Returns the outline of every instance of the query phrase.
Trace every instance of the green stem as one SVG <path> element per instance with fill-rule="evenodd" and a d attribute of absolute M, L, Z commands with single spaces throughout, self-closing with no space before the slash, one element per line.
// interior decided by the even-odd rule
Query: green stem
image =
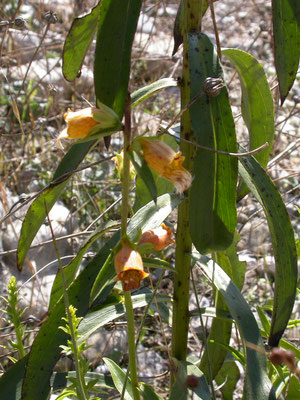
<path fill-rule="evenodd" d="M 126 235 L 127 225 L 128 211 L 128 207 L 130 187 L 130 163 L 129 150 L 131 143 L 131 108 L 130 99 L 128 99 L 126 103 L 125 110 L 125 114 L 124 137 L 124 150 L 123 169 L 122 192 L 121 218 L 121 239 Z"/>
<path fill-rule="evenodd" d="M 189 321 L 189 313 L 188 309 L 189 301 L 189 291 L 191 260 L 190 255 L 192 248 L 192 243 L 189 230 L 189 220 L 190 216 L 189 205 L 189 192 L 186 197 L 180 204 L 178 208 L 178 220 L 176 238 L 176 242 L 175 263 L 176 271 L 174 283 L 173 306 L 172 339 L 172 356 L 179 360 L 186 360 L 187 348 Z M 184 8 L 185 12 L 184 19 L 183 62 L 183 73 L 181 83 L 181 110 L 191 101 L 190 88 L 190 79 L 187 37 L 188 32 L 194 29 L 199 29 L 201 22 L 201 8 L 202 4 L 197 0 L 184 0 Z M 181 121 L 181 137 L 185 140 L 192 141 L 193 135 L 189 111 L 188 109 L 182 114 Z M 192 160 L 194 149 L 187 141 L 181 141 L 180 147 L 182 154 L 185 158 L 184 166 L 190 171 L 192 170 Z M 171 376 L 171 386 L 174 382 L 174 373 Z"/>
<path fill-rule="evenodd" d="M 126 237 L 128 210 L 130 183 L 130 165 L 129 150 L 131 142 L 131 109 L 130 98 L 128 97 L 125 107 L 124 143 L 123 177 L 122 184 L 122 195 L 121 218 L 121 238 Z M 134 400 L 140 400 L 140 394 L 138 388 L 138 382 L 136 360 L 135 334 L 134 325 L 134 316 L 131 295 L 130 291 L 125 291 L 124 293 L 127 323 L 128 344 L 129 360 L 129 367 Z"/>
<path fill-rule="evenodd" d="M 128 347 L 129 357 L 129 365 L 131 381 L 133 394 L 135 400 L 140 400 L 140 394 L 138 388 L 138 379 L 137 375 L 136 356 L 135 338 L 134 321 L 134 316 L 132 303 L 131 294 L 129 291 L 124 292 L 125 302 L 127 321 Z"/>

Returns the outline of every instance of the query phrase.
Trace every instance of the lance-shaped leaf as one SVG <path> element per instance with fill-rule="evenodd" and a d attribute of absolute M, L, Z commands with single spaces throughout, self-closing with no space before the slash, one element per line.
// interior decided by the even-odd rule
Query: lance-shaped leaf
<path fill-rule="evenodd" d="M 268 377 L 266 357 L 262 340 L 255 318 L 251 311 L 250 307 L 237 287 L 217 263 L 211 260 L 205 264 L 201 262 L 199 256 L 193 253 L 193 257 L 196 261 L 199 260 L 199 265 L 203 272 L 222 294 L 226 302 L 232 316 L 239 328 L 242 337 L 246 345 L 246 370 L 243 395 L 245 400 L 275 400 L 276 398 L 274 390 Z"/>
<path fill-rule="evenodd" d="M 297 283 L 297 276 L 298 272 L 297 265 L 297 254 L 294 234 L 288 213 L 280 194 L 265 171 L 252 156 L 241 158 L 239 165 L 239 171 L 251 191 L 257 199 L 263 206 L 268 223 L 272 242 L 275 261 L 275 285 L 271 326 L 268 342 L 273 347 L 277 347 L 290 318 L 295 300 Z"/>
<path fill-rule="evenodd" d="M 65 78 L 69 81 L 75 80 L 80 72 L 86 53 L 92 41 L 96 31 L 99 15 L 101 1 L 99 1 L 98 5 L 92 9 L 90 13 L 84 16 L 80 17 L 74 19 L 65 41 L 63 52 L 63 73 Z"/>
<path fill-rule="evenodd" d="M 87 153 L 93 146 L 96 142 L 88 142 L 86 143 L 73 145 L 63 158 L 54 174 L 53 181 L 45 191 L 35 199 L 28 210 L 23 222 L 18 245 L 17 258 L 17 264 L 19 269 L 21 270 L 27 253 L 33 240 L 41 226 L 44 222 L 47 216 L 47 210 L 49 212 L 65 188 L 74 170 L 80 163 Z M 46 211 L 45 202 L 48 206 Z"/>
<path fill-rule="evenodd" d="M 193 243 L 199 252 L 203 254 L 215 250 L 225 250 L 232 242 L 236 224 L 236 196 L 237 174 L 237 158 L 197 148 L 192 175 L 193 179 L 190 196 L 190 230 Z M 224 87 L 217 97 L 210 97 L 204 94 L 190 107 L 190 116 L 196 142 L 200 145 L 213 149 L 228 152 L 236 152 L 237 148 L 234 123 L 226 88 Z M 203 92 L 203 85 L 206 78 L 223 78 L 222 69 L 216 52 L 213 45 L 207 36 L 198 32 L 188 34 L 189 46 L 188 51 L 190 67 L 191 93 L 191 99 Z"/>
<path fill-rule="evenodd" d="M 218 318 L 218 313 L 223 312 L 228 312 L 228 308 L 224 299 L 220 292 L 216 290 L 215 301 L 215 305 L 217 312 L 217 317 L 213 319 L 212 324 L 208 338 L 208 343 L 200 362 L 200 368 L 208 380 L 210 372 L 213 380 L 215 378 L 222 366 L 227 354 L 227 350 L 226 346 L 221 347 L 213 342 L 219 342 L 225 345 L 229 345 L 231 334 L 231 329 L 232 325 L 231 321 L 225 320 Z M 246 262 L 240 262 L 237 253 L 236 245 L 240 238 L 236 232 L 235 240 L 227 250 L 222 252 L 215 252 L 214 258 L 218 264 L 228 275 L 241 291 L 243 285 L 246 266 Z"/>
<path fill-rule="evenodd" d="M 139 104 L 144 101 L 158 91 L 171 87 L 175 87 L 177 86 L 177 82 L 175 79 L 171 78 L 165 78 L 157 81 L 151 84 L 141 88 L 132 93 L 131 98 L 132 104 L 132 108 L 136 107 Z"/>
<path fill-rule="evenodd" d="M 298 69 L 300 52 L 300 4 L 299 0 L 272 0 L 272 9 L 273 31 L 274 42 L 275 64 L 279 85 L 281 104 L 283 103 L 293 85 L 296 75 Z"/>
<path fill-rule="evenodd" d="M 94 80 L 96 99 L 110 107 L 117 113 L 120 119 L 122 119 L 127 94 L 130 69 L 131 48 L 136 28 L 141 6 L 141 0 L 122 0 L 118 1 L 112 0 L 102 0 L 100 14 L 95 52 L 94 73 Z"/>
<path fill-rule="evenodd" d="M 243 118 L 248 129 L 249 135 L 249 150 L 253 150 L 268 142 L 269 146 L 265 149 L 254 156 L 263 167 L 267 166 L 272 148 L 275 127 L 274 124 L 274 108 L 272 94 L 263 68 L 255 58 L 246 52 L 236 49 L 225 49 L 222 52 L 230 61 L 237 70 L 241 84 L 242 94 L 242 102 L 241 107 Z M 249 191 L 244 182 L 240 187 L 238 193 L 238 199 L 242 199 Z"/>

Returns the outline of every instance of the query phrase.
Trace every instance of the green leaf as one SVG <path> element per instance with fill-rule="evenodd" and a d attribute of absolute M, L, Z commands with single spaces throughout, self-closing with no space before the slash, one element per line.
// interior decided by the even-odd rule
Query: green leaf
<path fill-rule="evenodd" d="M 90 236 L 79 250 L 76 256 L 68 265 L 64 267 L 64 271 L 66 284 L 67 288 L 71 284 L 75 277 L 82 258 L 88 249 L 95 241 L 112 228 L 112 222 L 109 223 L 97 230 L 98 231 Z M 52 286 L 50 299 L 49 303 L 48 312 L 50 312 L 56 303 L 60 298 L 63 294 L 62 280 L 61 271 L 59 270 L 56 276 Z"/>
<path fill-rule="evenodd" d="M 88 142 L 81 144 L 75 143 L 68 151 L 64 156 L 58 166 L 53 176 L 53 180 L 59 179 L 63 179 L 66 175 L 70 173 L 78 167 L 81 162 L 87 154 L 96 144 L 96 140 L 92 140 Z"/>
<path fill-rule="evenodd" d="M 132 93 L 131 96 L 132 108 L 136 107 L 139 104 L 144 101 L 158 91 L 170 87 L 175 87 L 177 86 L 177 82 L 175 79 L 171 78 L 166 78 L 156 81 L 151 84 L 141 88 Z"/>
<path fill-rule="evenodd" d="M 131 48 L 141 7 L 141 0 L 123 0 L 119 1 L 111 0 L 102 0 L 99 20 L 95 53 L 94 72 L 94 80 L 96 99 L 101 102 L 110 107 L 117 113 L 120 119 L 122 119 L 128 88 L 130 69 Z"/>
<path fill-rule="evenodd" d="M 193 178 L 190 194 L 190 229 L 192 240 L 198 251 L 202 254 L 216 250 L 224 250 L 231 244 L 236 226 L 236 195 L 237 173 L 237 158 L 198 148 L 194 159 Z M 214 149 L 229 152 L 236 152 L 237 148 L 233 118 L 225 86 L 217 97 L 210 97 L 203 95 L 190 108 L 190 115 L 195 139 L 198 144 Z M 191 99 L 202 93 L 204 80 L 208 77 L 223 78 L 222 69 L 217 55 L 212 43 L 206 35 L 197 32 L 188 34 L 189 46 L 188 51 L 190 65 Z"/>
<path fill-rule="evenodd" d="M 240 79 L 242 92 L 242 114 L 249 133 L 249 150 L 253 150 L 268 142 L 269 146 L 254 156 L 263 167 L 267 166 L 272 148 L 275 128 L 274 123 L 274 108 L 272 94 L 263 68 L 255 58 L 246 52 L 236 49 L 226 49 L 221 52 L 227 57 L 237 70 Z M 249 191 L 244 182 L 239 189 L 238 198 L 240 199 L 246 195 Z"/>
<path fill-rule="evenodd" d="M 149 167 L 142 156 L 142 155 L 135 152 L 130 152 L 129 154 L 132 162 L 136 170 L 137 174 L 143 181 L 150 195 L 152 200 L 156 203 L 157 194 L 157 190 L 153 176 L 151 171 Z"/>
<path fill-rule="evenodd" d="M 160 396 L 156 393 L 154 391 L 151 386 L 148 385 L 142 382 L 141 384 L 140 382 L 140 390 L 143 397 L 143 400 L 163 400 L 163 397 Z"/>
<path fill-rule="evenodd" d="M 63 51 L 63 66 L 62 68 L 65 79 L 69 81 L 75 80 L 80 72 L 84 58 L 95 34 L 99 17 L 99 14 L 101 1 L 99 1 L 98 5 L 92 9 L 90 13 L 84 16 L 80 17 L 74 19 L 65 41 Z"/>
<path fill-rule="evenodd" d="M 122 393 L 123 387 L 126 381 L 125 397 L 125 400 L 134 400 L 130 378 L 127 378 L 127 382 L 126 380 L 126 373 L 112 360 L 108 358 L 104 357 L 103 356 L 103 360 L 109 369 L 111 373 L 113 381 L 117 390 L 121 393 Z"/>
<path fill-rule="evenodd" d="M 25 369 L 26 364 L 28 360 L 29 355 L 27 355 L 18 361 L 14 364 L 8 369 L 6 371 L 0 378 L 0 388 L 1 398 L 9 400 L 21 400 L 21 395 L 22 385 Z"/>
<path fill-rule="evenodd" d="M 172 271 L 172 272 L 176 272 L 176 270 L 174 266 L 170 263 L 166 261 L 161 259 L 151 258 L 144 258 L 143 256 L 143 261 L 144 265 L 150 268 L 159 268 Z"/>
<path fill-rule="evenodd" d="M 208 345 L 204 352 L 199 366 L 201 370 L 209 380 L 210 372 L 213 379 L 215 378 L 222 366 L 227 354 L 227 350 L 226 346 L 222 347 L 214 345 L 217 341 L 225 345 L 229 345 L 231 334 L 231 329 L 232 325 L 231 321 L 218 318 L 214 317 L 208 338 Z M 214 257 L 219 266 L 224 270 L 241 291 L 243 285 L 245 272 L 246 268 L 246 264 L 239 261 L 237 253 L 236 245 L 240 238 L 237 233 L 235 239 L 235 240 L 227 250 L 223 252 L 216 252 Z M 217 312 L 217 317 L 219 312 L 222 311 L 228 313 L 228 308 L 222 295 L 217 290 L 215 297 L 215 305 Z"/>
<path fill-rule="evenodd" d="M 240 173 L 249 188 L 257 199 L 262 204 L 268 222 L 273 248 L 275 260 L 275 284 L 273 308 L 270 335 L 268 341 L 269 345 L 273 347 L 277 346 L 290 318 L 295 300 L 296 292 L 298 270 L 297 265 L 297 255 L 294 234 L 288 213 L 280 194 L 265 171 L 252 156 L 240 158 L 239 167 Z"/>
<path fill-rule="evenodd" d="M 279 85 L 281 104 L 283 103 L 293 85 L 298 68 L 300 52 L 300 5 L 299 0 L 272 0 L 273 37 L 274 41 L 275 64 Z"/>
<path fill-rule="evenodd" d="M 218 264 L 211 260 L 205 264 L 201 263 L 199 256 L 193 254 L 193 257 L 196 261 L 199 260 L 199 265 L 203 272 L 222 294 L 226 302 L 231 314 L 239 328 L 242 337 L 246 345 L 246 352 L 247 372 L 245 377 L 244 390 L 244 400 L 254 400 L 275 400 L 276 397 L 267 373 L 267 366 L 263 343 L 255 318 L 252 313 L 250 307 L 236 286 Z M 251 348 L 247 343 L 252 344 Z"/>
<path fill-rule="evenodd" d="M 270 329 L 271 325 L 262 308 L 258 306 L 256 307 L 258 315 L 260 319 L 261 324 L 263 329 L 262 330 L 265 337 L 268 337 L 270 332 Z"/>
<path fill-rule="evenodd" d="M 123 296 L 109 298 L 107 302 L 100 306 L 97 310 L 89 312 L 85 318 L 81 321 L 79 327 L 78 332 L 80 336 L 79 343 L 81 343 L 86 340 L 87 340 L 90 335 L 98 329 L 108 323 L 124 315 L 126 312 Z M 145 294 L 132 295 L 133 309 L 147 306 L 149 302 L 153 297 L 152 293 Z M 170 302 L 171 298 L 166 295 L 157 295 L 156 298 L 158 303 L 163 302 Z"/>
<path fill-rule="evenodd" d="M 61 297 L 52 310 L 47 319 L 40 329 L 32 345 L 29 359 L 26 368 L 25 378 L 23 385 L 22 400 L 47 400 L 50 389 L 49 381 L 54 367 L 60 356 L 60 346 L 67 343 L 68 335 L 58 328 L 62 325 L 62 317 L 65 317 L 65 307 L 63 297 Z M 99 302 L 104 302 L 111 288 L 109 286 L 115 274 L 114 268 L 111 268 L 112 254 L 111 249 L 117 245 L 120 236 L 118 231 L 101 249 L 96 256 L 92 259 L 67 290 L 70 304 L 72 304 L 77 310 L 76 314 L 78 318 L 85 316 L 89 309 L 89 301 L 91 296 L 93 302 L 93 293 L 91 294 L 94 283 L 97 277 L 97 286 L 95 290 L 95 296 L 98 297 Z M 163 221 L 178 204 L 180 200 L 179 196 L 166 194 L 157 199 L 157 206 L 152 202 L 148 205 L 144 207 L 135 214 L 129 223 L 127 232 L 129 236 L 135 236 L 140 229 L 150 229 L 160 225 Z"/>
<path fill-rule="evenodd" d="M 233 395 L 237 382 L 240 377 L 240 373 L 235 361 L 233 360 L 225 360 L 225 361 L 215 380 L 221 391 L 223 400 L 231 400 L 235 397 Z"/>
<path fill-rule="evenodd" d="M 50 187 L 46 190 L 36 199 L 34 201 L 29 208 L 24 219 L 22 226 L 18 245 L 17 256 L 17 263 L 19 270 L 21 270 L 26 257 L 28 251 L 33 240 L 41 226 L 44 222 L 47 216 L 45 204 L 46 202 L 48 212 L 49 212 L 68 183 L 69 178 L 61 183 Z"/>
<path fill-rule="evenodd" d="M 51 209 L 64 189 L 72 175 L 73 170 L 77 167 L 91 148 L 95 145 L 95 141 L 86 143 L 73 145 L 61 161 L 53 177 L 52 183 L 49 186 L 37 199 L 35 199 L 28 210 L 23 222 L 19 239 L 17 256 L 18 260 L 18 268 L 21 270 L 27 253 L 34 238 L 47 216 L 45 205 L 46 200 L 48 212 L 50 213 Z"/>
<path fill-rule="evenodd" d="M 187 379 L 187 376 L 192 375 L 196 376 L 198 379 L 198 385 L 192 389 L 192 398 L 195 400 L 210 400 L 211 398 L 210 391 L 204 375 L 198 367 L 188 362 L 183 361 L 179 361 L 173 358 L 173 360 L 177 368 L 176 379 L 171 391 L 170 400 L 183 400 L 187 399 L 187 387 L 186 383 Z"/>

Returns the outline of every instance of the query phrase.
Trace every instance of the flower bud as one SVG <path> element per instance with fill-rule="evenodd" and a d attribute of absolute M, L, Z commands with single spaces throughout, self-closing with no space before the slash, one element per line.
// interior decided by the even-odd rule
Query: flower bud
<path fill-rule="evenodd" d="M 171 237 L 172 236 L 172 232 L 170 227 L 168 227 L 163 223 L 161 226 L 152 230 L 149 230 L 143 233 L 139 242 L 139 245 L 146 243 L 152 243 L 154 246 L 153 250 L 161 250 L 170 244 L 174 243 L 174 242 Z"/>
<path fill-rule="evenodd" d="M 117 274 L 116 281 L 122 281 L 124 291 L 128 291 L 134 289 L 140 288 L 140 281 L 149 275 L 143 271 L 143 263 L 141 255 L 131 247 L 130 243 L 126 240 L 121 241 L 121 248 L 116 254 L 114 260 L 115 269 Z"/>
<path fill-rule="evenodd" d="M 115 157 L 113 157 L 113 159 L 115 163 L 116 171 L 117 169 L 118 176 L 121 181 L 123 180 L 123 172 L 124 156 L 124 152 L 122 149 L 121 153 L 116 153 Z M 135 168 L 134 167 L 130 161 L 130 172 L 129 170 L 130 179 L 133 180 L 136 174 Z"/>
<path fill-rule="evenodd" d="M 161 176 L 169 180 L 174 184 L 175 188 L 178 193 L 182 193 L 190 187 L 192 180 L 190 172 L 185 169 L 182 165 L 185 158 L 179 153 L 181 152 L 175 153 L 172 148 L 165 143 L 159 140 L 154 140 L 143 138 L 139 140 L 143 151 L 145 160 L 150 167 Z"/>

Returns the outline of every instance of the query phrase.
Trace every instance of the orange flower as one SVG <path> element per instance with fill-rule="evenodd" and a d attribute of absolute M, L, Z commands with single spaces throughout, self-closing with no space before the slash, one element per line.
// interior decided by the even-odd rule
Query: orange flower
<path fill-rule="evenodd" d="M 67 124 L 67 126 L 60 134 L 57 139 L 57 146 L 62 148 L 61 143 L 60 144 L 61 139 L 82 139 L 95 133 L 101 130 L 105 130 L 111 128 L 113 132 L 117 130 L 121 126 L 119 119 L 117 115 L 113 110 L 101 103 L 100 102 L 99 108 L 89 107 L 73 112 L 69 109 L 64 115 L 64 118 Z"/>
<path fill-rule="evenodd" d="M 126 291 L 139 288 L 141 280 L 149 275 L 143 271 L 143 263 L 141 255 L 131 247 L 130 243 L 126 240 L 123 240 L 121 244 L 121 248 L 116 254 L 114 259 L 115 269 L 118 276 L 114 279 L 117 281 L 121 280 L 123 284 L 123 290 Z"/>
<path fill-rule="evenodd" d="M 152 230 L 149 230 L 143 233 L 141 238 L 139 242 L 139 245 L 146 243 L 152 243 L 154 246 L 154 250 L 161 250 L 170 244 L 174 243 L 174 239 L 173 241 L 171 237 L 172 236 L 172 232 L 170 227 L 168 227 L 163 223 L 161 226 Z"/>
<path fill-rule="evenodd" d="M 159 140 L 154 140 L 143 138 L 140 141 L 144 156 L 147 163 L 151 168 L 161 176 L 169 180 L 174 184 L 175 188 L 178 193 L 182 193 L 190 187 L 192 180 L 190 172 L 185 169 L 182 165 L 185 158 L 180 152 L 175 153 L 172 148 L 165 143 Z"/>

